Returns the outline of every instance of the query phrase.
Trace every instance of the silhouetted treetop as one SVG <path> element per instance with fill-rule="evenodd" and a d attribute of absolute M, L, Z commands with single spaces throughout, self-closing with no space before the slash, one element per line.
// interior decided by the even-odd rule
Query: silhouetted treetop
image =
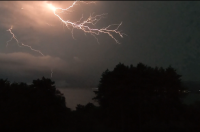
<path fill-rule="evenodd" d="M 55 84 L 54 86 L 55 82 L 51 81 L 52 80 L 44 77 L 42 77 L 42 79 L 33 80 L 32 85 L 30 85 L 34 88 L 38 88 L 48 90 L 55 90 Z"/>
<path fill-rule="evenodd" d="M 114 69 L 113 71 L 109 71 L 108 69 L 103 73 L 98 86 L 98 90 L 94 91 L 97 96 L 93 99 L 97 101 L 107 114 L 107 116 L 111 118 L 113 123 L 115 118 L 116 122 L 119 119 L 123 121 L 125 119 L 128 121 L 132 120 L 130 115 L 134 113 L 138 113 L 135 116 L 139 114 L 139 111 L 143 113 L 143 115 L 150 113 L 147 115 L 155 115 L 161 112 L 165 114 L 167 119 L 169 113 L 172 112 L 172 109 L 178 109 L 181 104 L 180 98 L 185 94 L 182 92 L 185 88 L 181 84 L 181 78 L 180 80 L 181 75 L 177 74 L 175 69 L 170 66 L 165 69 L 161 67 L 157 67 L 153 68 L 142 63 L 136 64 L 138 65 L 134 67 L 133 65 L 129 66 L 126 66 L 120 62 Z M 131 117 L 135 119 L 135 117 Z"/>
<path fill-rule="evenodd" d="M 0 129 L 5 128 L 8 130 L 27 130 L 27 131 L 47 129 L 65 127 L 67 123 L 69 123 L 70 118 L 68 116 L 71 110 L 66 107 L 65 98 L 63 94 L 55 87 L 54 82 L 49 79 L 43 77 L 42 79 L 33 80 L 33 82 L 30 86 L 25 83 L 10 83 L 6 80 L 0 79 Z"/>
<path fill-rule="evenodd" d="M 125 91 L 129 93 L 133 92 L 150 92 L 154 94 L 160 95 L 161 93 L 167 95 L 168 93 L 175 94 L 174 97 L 181 97 L 178 95 L 181 95 L 183 90 L 185 89 L 181 84 L 181 78 L 180 80 L 181 75 L 177 74 L 175 69 L 170 66 L 169 67 L 165 69 L 161 67 L 159 68 L 157 67 L 153 68 L 148 66 L 141 63 L 139 63 L 136 67 L 130 66 L 126 66 L 123 64 L 119 63 L 114 69 L 113 71 L 109 71 L 108 69 L 103 73 L 98 87 L 98 91 L 95 92 L 97 96 L 94 99 L 98 101 L 101 104 L 104 99 L 105 98 L 109 98 L 109 94 L 115 95 L 113 94 L 117 92 L 120 96 Z M 118 91 L 119 89 L 120 93 L 116 91 Z"/>
<path fill-rule="evenodd" d="M 0 89 L 9 87 L 10 86 L 10 82 L 6 79 L 0 79 Z"/>

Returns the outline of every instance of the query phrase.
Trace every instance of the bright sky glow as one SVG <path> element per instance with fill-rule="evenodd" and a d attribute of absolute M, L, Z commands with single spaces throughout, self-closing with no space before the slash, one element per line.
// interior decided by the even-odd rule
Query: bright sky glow
<path fill-rule="evenodd" d="M 51 4 L 47 4 L 50 9 L 53 10 L 54 13 L 56 11 L 56 7 L 55 7 Z"/>
<path fill-rule="evenodd" d="M 64 20 L 59 14 L 69 10 L 69 9 L 74 7 L 80 1 L 76 1 L 66 8 L 58 8 L 53 5 L 49 3 L 45 3 L 49 9 L 53 11 L 53 13 L 67 28 L 71 30 L 72 36 L 74 39 L 73 31 L 74 27 L 76 29 L 82 30 L 85 34 L 89 34 L 93 36 L 97 41 L 99 43 L 97 36 L 101 34 L 106 34 L 112 38 L 116 43 L 120 44 L 116 38 L 112 35 L 116 34 L 123 38 L 124 33 L 122 33 L 119 31 L 118 30 L 122 23 L 122 22 L 119 24 L 113 24 L 106 26 L 108 27 L 100 28 L 94 28 L 90 27 L 93 26 L 99 21 L 107 14 L 105 13 L 98 15 L 91 14 L 87 19 L 83 20 L 83 14 L 82 16 L 78 21 L 74 22 L 73 22 L 69 20 Z M 25 44 L 19 41 L 15 35 L 12 31 L 13 27 L 11 25 L 11 28 L 6 31 L 9 31 L 12 36 L 10 40 L 7 41 L 7 45 L 5 46 L 8 46 L 9 42 L 10 42 L 14 39 L 17 43 L 19 47 L 23 47 L 21 46 L 27 47 L 31 50 L 35 52 L 37 52 L 43 56 L 46 56 L 39 50 L 35 50 L 37 49 L 32 48 L 32 46 Z M 90 4 L 90 2 L 84 2 L 81 1 L 81 2 L 86 4 Z M 51 78 L 53 73 L 53 72 L 51 68 Z M 62 11 L 58 13 L 57 10 Z M 93 2 L 91 2 L 91 3 L 95 3 Z"/>

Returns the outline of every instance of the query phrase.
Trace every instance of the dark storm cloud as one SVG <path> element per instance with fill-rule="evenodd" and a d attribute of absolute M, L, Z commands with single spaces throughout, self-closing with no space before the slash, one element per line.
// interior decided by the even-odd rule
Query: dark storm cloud
<path fill-rule="evenodd" d="M 58 58 L 50 57 L 51 56 L 40 57 L 36 57 L 29 54 L 23 53 L 17 52 L 19 53 L 10 53 L 8 54 L 0 53 L 0 67 L 1 73 L 3 72 L 4 74 L 8 72 L 14 74 L 12 75 L 18 77 L 18 73 L 20 73 L 22 75 L 28 75 L 28 70 L 29 71 L 41 71 L 39 72 L 46 71 L 50 71 L 50 68 L 57 69 L 61 69 L 65 68 L 67 69 L 68 66 L 66 62 Z M 31 74 L 29 75 L 30 77 L 31 75 Z M 65 70 L 66 71 L 67 73 L 67 70 Z M 62 72 L 64 72 L 63 70 Z"/>
<path fill-rule="evenodd" d="M 183 79 L 193 79 L 198 80 L 200 79 L 199 75 L 192 73 L 192 71 L 200 71 L 197 67 L 199 64 L 198 54 L 200 50 L 199 47 L 199 40 L 200 42 L 199 34 L 200 12 L 199 8 L 200 2 L 140 2 L 119 2 L 114 3 L 110 2 L 107 6 L 115 7 L 119 7 L 118 14 L 125 14 L 128 12 L 132 12 L 131 15 L 123 15 L 123 19 L 126 24 L 123 29 L 128 32 L 127 33 L 131 39 L 127 41 L 124 39 L 123 47 L 120 52 L 123 53 L 123 58 L 124 62 L 129 63 L 134 62 L 132 63 L 137 63 L 140 61 L 153 66 L 163 66 L 165 67 L 171 64 L 173 67 L 177 68 L 178 72 L 183 75 Z M 127 5 L 129 3 L 132 9 L 128 8 Z M 191 64 L 191 58 L 192 60 L 193 64 Z M 193 66 L 194 68 L 190 67 Z"/>
<path fill-rule="evenodd" d="M 84 78 L 86 77 L 83 76 L 79 74 L 83 73 L 82 74 L 85 72 L 78 71 L 81 69 L 78 69 L 70 64 L 69 64 L 63 60 L 57 57 L 46 56 L 40 57 L 36 57 L 30 54 L 17 52 L 19 53 L 10 53 L 8 54 L 0 53 L 0 68 L 1 78 L 7 78 L 11 81 L 23 81 L 31 83 L 32 79 L 36 79 L 43 76 L 51 78 L 50 77 L 52 68 L 53 70 L 53 80 L 56 81 L 56 85 L 59 87 L 79 87 L 90 84 L 90 86 L 94 86 L 94 82 L 88 82 L 87 79 L 91 77 Z M 82 61 L 76 57 L 75 58 L 75 62 L 77 62 Z"/>

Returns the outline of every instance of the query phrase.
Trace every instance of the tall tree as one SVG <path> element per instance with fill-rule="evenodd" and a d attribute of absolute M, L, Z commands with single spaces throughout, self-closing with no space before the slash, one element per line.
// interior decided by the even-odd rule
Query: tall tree
<path fill-rule="evenodd" d="M 113 71 L 109 71 L 108 69 L 103 73 L 98 86 L 98 91 L 95 91 L 96 97 L 94 98 L 99 104 L 105 113 L 106 118 L 110 118 L 107 120 L 110 120 L 108 124 L 114 126 L 118 129 L 120 129 L 123 131 L 128 130 L 133 128 L 129 124 L 135 123 L 135 127 L 140 126 L 152 118 L 156 118 L 161 121 L 166 122 L 174 118 L 170 116 L 170 112 L 179 112 L 181 104 L 180 98 L 182 97 L 184 88 L 181 84 L 181 75 L 177 74 L 175 69 L 170 66 L 165 69 L 161 67 L 159 68 L 157 67 L 153 68 L 143 64 L 139 63 L 136 67 L 132 66 L 126 66 L 120 62 L 114 69 Z"/>

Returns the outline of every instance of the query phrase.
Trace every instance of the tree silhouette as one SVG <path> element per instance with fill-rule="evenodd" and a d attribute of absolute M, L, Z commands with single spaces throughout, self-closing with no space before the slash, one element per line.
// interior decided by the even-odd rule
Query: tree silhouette
<path fill-rule="evenodd" d="M 6 80 L 0 80 L 0 128 L 3 129 L 17 131 L 15 130 L 37 131 L 35 130 L 46 131 L 63 129 L 67 130 L 67 125 L 70 121 L 70 115 L 71 109 L 67 108 L 65 102 L 65 98 L 61 92 L 54 87 L 54 82 L 49 79 L 43 78 L 41 79 L 33 80 L 33 82 L 30 86 L 25 83 L 10 83 Z"/>
<path fill-rule="evenodd" d="M 84 131 L 91 132 L 95 132 L 93 131 L 98 132 L 107 131 L 107 128 L 105 128 L 104 124 L 101 119 L 101 112 L 98 107 L 91 103 L 87 103 L 89 104 L 83 105 L 78 104 L 76 108 L 76 111 L 74 111 L 73 119 L 74 127 L 72 128 L 75 128 L 76 132 Z"/>
<path fill-rule="evenodd" d="M 182 84 L 181 79 L 181 75 L 177 74 L 176 70 L 170 66 L 166 68 L 158 67 L 153 68 L 141 63 L 135 66 L 132 65 L 128 66 L 120 63 L 112 70 L 114 71 L 107 70 L 102 74 L 97 91 L 95 91 L 96 96 L 94 98 L 99 104 L 99 106 L 89 103 L 85 105 L 77 105 L 76 110 L 72 111 L 66 107 L 65 96 L 55 87 L 55 83 L 50 79 L 43 77 L 40 79 L 33 80 L 31 85 L 21 82 L 22 83 L 11 83 L 6 79 L 0 79 L 0 131 L 15 131 L 50 132 L 61 131 L 78 132 L 85 131 L 89 132 L 114 131 L 126 132 L 133 131 L 139 131 L 146 132 L 151 130 L 154 131 L 161 131 L 184 130 L 191 131 L 191 127 L 199 131 L 200 106 L 200 102 L 190 105 L 183 104 L 180 100 L 188 94 L 183 92 L 185 88 Z"/>
<path fill-rule="evenodd" d="M 97 101 L 103 110 L 107 122 L 107 126 L 112 126 L 112 128 L 116 128 L 115 130 L 127 131 L 136 129 L 141 130 L 149 120 L 150 123 L 152 119 L 156 119 L 159 122 L 163 122 L 168 125 L 170 120 L 175 120 L 175 118 L 179 119 L 178 116 L 181 111 L 182 104 L 180 98 L 186 95 L 182 92 L 185 88 L 182 86 L 180 76 L 182 75 L 177 74 L 175 69 L 170 66 L 165 69 L 161 67 L 159 68 L 157 67 L 153 68 L 140 63 L 135 67 L 131 65 L 130 67 L 120 63 L 111 71 L 107 70 L 103 73 L 98 87 L 98 91 L 95 91 L 96 97 L 92 99 Z"/>

